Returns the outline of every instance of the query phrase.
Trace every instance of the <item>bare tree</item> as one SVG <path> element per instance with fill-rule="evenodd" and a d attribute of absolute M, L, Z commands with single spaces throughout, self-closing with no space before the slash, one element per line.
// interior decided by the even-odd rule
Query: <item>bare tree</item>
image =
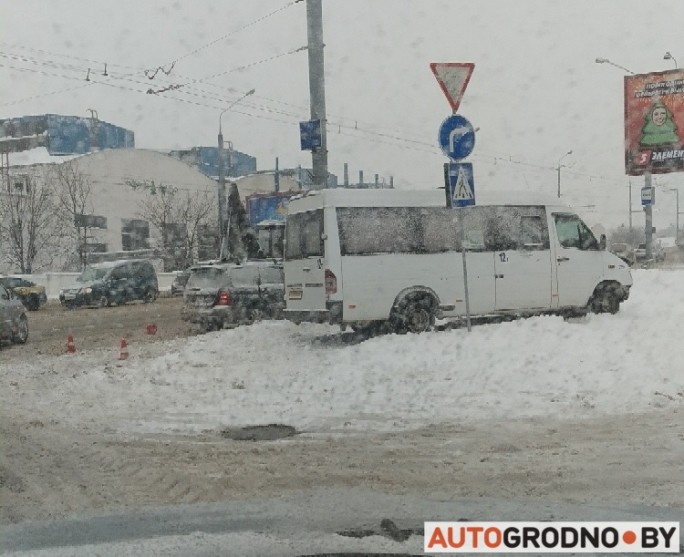
<path fill-rule="evenodd" d="M 187 193 L 179 199 L 176 211 L 176 221 L 183 229 L 184 244 L 178 252 L 176 259 L 176 264 L 177 268 L 186 268 L 190 265 L 197 259 L 196 255 L 198 251 L 199 243 L 199 237 L 202 226 L 208 224 L 209 219 L 215 207 L 213 201 L 213 197 L 206 192 L 195 194 L 191 196 L 189 192 L 185 192 Z"/>
<path fill-rule="evenodd" d="M 78 168 L 72 160 L 53 167 L 53 184 L 57 206 L 66 228 L 70 228 L 74 237 L 79 265 L 83 269 L 87 263 L 87 248 L 88 232 L 91 227 L 85 216 L 92 212 L 91 203 L 91 182 Z"/>
<path fill-rule="evenodd" d="M 165 266 L 170 270 L 187 267 L 195 261 L 199 245 L 200 230 L 209 222 L 209 217 L 214 207 L 211 196 L 206 192 L 188 192 L 182 193 L 176 187 L 148 181 L 142 182 L 128 181 L 127 185 L 136 191 L 141 190 L 149 194 L 143 202 L 140 217 L 148 222 L 158 231 L 161 238 L 161 248 L 164 254 Z"/>
<path fill-rule="evenodd" d="M 9 262 L 23 273 L 29 274 L 35 271 L 37 267 L 48 266 L 52 263 L 60 232 L 60 224 L 55 213 L 55 201 L 53 193 L 46 183 L 44 175 L 32 174 L 12 177 L 7 185 L 7 189 L 0 198 L 0 237 L 5 239 L 7 247 L 6 251 Z"/>
<path fill-rule="evenodd" d="M 142 204 L 142 208 L 139 212 L 140 216 L 158 230 L 161 236 L 161 247 L 166 258 L 171 247 L 170 226 L 174 221 L 174 208 L 176 204 L 177 188 L 156 183 L 153 181 L 141 181 L 129 180 L 125 183 L 135 191 L 144 191 L 149 194 L 144 200 Z"/>

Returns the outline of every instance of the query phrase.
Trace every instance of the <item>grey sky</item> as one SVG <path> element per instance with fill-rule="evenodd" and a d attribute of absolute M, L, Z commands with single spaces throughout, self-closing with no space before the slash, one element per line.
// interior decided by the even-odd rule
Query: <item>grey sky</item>
<path fill-rule="evenodd" d="M 473 156 L 476 190 L 524 189 L 555 194 L 557 160 L 572 148 L 562 172 L 562 190 L 570 203 L 597 206 L 583 211 L 589 221 L 613 226 L 627 221 L 629 180 L 623 173 L 623 71 L 594 61 L 597 56 L 607 58 L 638 73 L 673 69 L 675 63 L 662 57 L 667 50 L 684 66 L 684 3 L 680 0 L 517 0 L 452 1 L 432 0 L 327 0 L 323 2 L 330 170 L 340 176 L 346 161 L 354 178 L 362 168 L 366 175 L 394 176 L 397 187 L 431 188 L 441 185 L 443 156 L 436 143 L 437 129 L 451 110 L 428 67 L 430 62 L 475 62 L 475 69 L 459 111 L 480 129 Z M 135 130 L 137 147 L 176 148 L 216 144 L 219 111 L 252 87 L 257 93 L 223 116 L 224 134 L 238 149 L 257 156 L 259 169 L 272 168 L 277 155 L 282 168 L 310 164 L 310 155 L 299 150 L 298 121 L 308 119 L 307 52 L 288 53 L 306 44 L 305 2 L 293 3 L 283 0 L 167 2 L 116 1 L 60 2 L 25 0 L 6 7 L 0 21 L 0 117 L 47 113 L 88 116 L 87 108 L 96 109 L 101 119 Z M 655 225 L 662 228 L 674 222 L 674 194 L 659 191 L 654 212 Z M 170 75 L 148 80 L 141 70 L 168 65 L 178 59 Z M 681 173 L 656 178 L 656 185 L 684 187 Z M 144 92 L 180 84 L 185 86 L 156 96 Z M 643 179 L 633 178 L 634 209 L 638 209 L 638 189 Z M 641 212 L 634 214 L 635 226 L 644 225 Z M 109 76 L 101 76 L 107 61 Z M 90 66 L 91 83 L 84 81 Z"/>

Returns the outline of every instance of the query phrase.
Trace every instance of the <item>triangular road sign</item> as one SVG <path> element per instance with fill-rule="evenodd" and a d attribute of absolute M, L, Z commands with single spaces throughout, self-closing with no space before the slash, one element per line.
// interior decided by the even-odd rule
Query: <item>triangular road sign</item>
<path fill-rule="evenodd" d="M 469 200 L 475 198 L 467 177 L 462 166 L 458 170 L 458 175 L 457 177 L 453 195 L 453 201 L 462 200 Z"/>
<path fill-rule="evenodd" d="M 430 67 L 452 108 L 453 112 L 457 111 L 466 88 L 474 68 L 474 63 L 431 63 Z"/>

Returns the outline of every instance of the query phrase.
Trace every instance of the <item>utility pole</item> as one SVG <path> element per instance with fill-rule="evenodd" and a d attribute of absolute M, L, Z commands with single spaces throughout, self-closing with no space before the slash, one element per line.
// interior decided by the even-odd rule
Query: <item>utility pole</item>
<path fill-rule="evenodd" d="M 275 192 L 279 192 L 280 190 L 280 182 L 279 163 L 279 159 L 280 158 L 276 157 L 275 162 L 274 182 L 274 186 Z"/>
<path fill-rule="evenodd" d="M 675 237 L 675 241 L 679 243 L 679 227 L 680 229 L 679 218 L 680 213 L 679 206 L 679 189 L 675 188 L 669 188 L 668 191 L 675 193 L 676 197 L 676 214 Z"/>
<path fill-rule="evenodd" d="M 322 189 L 327 187 L 328 169 L 327 135 L 326 131 L 327 123 L 325 99 L 323 29 L 322 18 L 322 0 L 307 0 L 307 32 L 311 120 L 320 120 L 321 146 L 312 150 L 312 163 L 313 179 L 312 189 Z"/>
<path fill-rule="evenodd" d="M 633 242 L 633 227 L 632 214 L 641 212 L 641 211 L 633 209 L 632 200 L 632 185 L 630 180 L 628 188 L 629 190 L 629 224 L 630 238 L 630 242 Z"/>
<path fill-rule="evenodd" d="M 645 214 L 645 237 L 646 251 L 645 256 L 647 262 L 650 262 L 652 257 L 652 235 L 653 231 L 652 222 L 652 203 L 645 205 L 643 209 Z M 652 177 L 651 173 L 647 171 L 644 175 L 645 179 L 645 187 L 652 188 Z"/>

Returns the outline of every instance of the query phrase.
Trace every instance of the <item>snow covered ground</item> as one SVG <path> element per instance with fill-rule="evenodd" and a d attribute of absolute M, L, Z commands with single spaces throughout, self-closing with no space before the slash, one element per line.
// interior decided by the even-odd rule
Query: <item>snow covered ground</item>
<path fill-rule="evenodd" d="M 419 335 L 386 335 L 355 344 L 344 343 L 336 327 L 272 322 L 175 341 L 129 346 L 130 358 L 120 362 L 114 338 L 112 349 L 0 364 L 0 404 L 7 413 L 30 420 L 55 421 L 87 429 L 135 434 L 158 433 L 189 433 L 250 424 L 285 423 L 310 432 L 349 432 L 397 430 L 444 422 L 458 423 L 545 416 L 575 418 L 636 412 L 661 407 L 684 409 L 684 328 L 684 270 L 635 270 L 633 293 L 617 315 L 592 315 L 573 321 L 548 316 L 497 324 Z"/>

